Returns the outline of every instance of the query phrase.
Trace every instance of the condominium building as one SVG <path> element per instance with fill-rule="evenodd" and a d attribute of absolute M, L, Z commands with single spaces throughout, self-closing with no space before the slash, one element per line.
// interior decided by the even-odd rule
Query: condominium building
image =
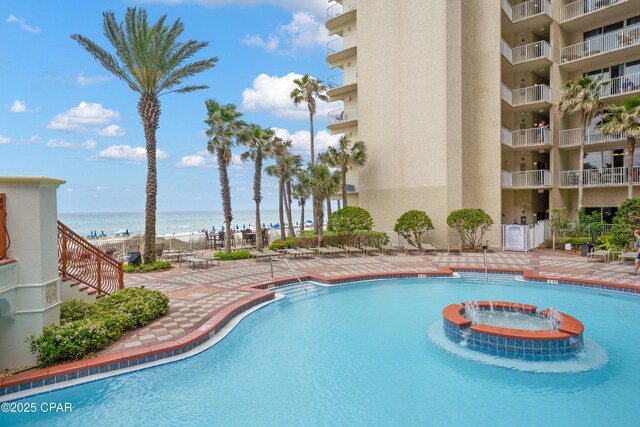
<path fill-rule="evenodd" d="M 433 238 L 440 243 L 450 238 L 445 219 L 451 210 L 476 206 L 488 211 L 496 224 L 533 223 L 546 218 L 548 208 L 566 206 L 573 216 L 577 208 L 579 162 L 583 160 L 584 206 L 590 210 L 600 210 L 608 222 L 627 194 L 626 143 L 625 135 L 603 136 L 592 125 L 587 132 L 584 160 L 579 159 L 579 147 L 583 136 L 578 116 L 561 118 L 557 109 L 564 81 L 602 74 L 609 84 L 601 95 L 606 103 L 618 103 L 630 95 L 640 95 L 640 0 L 524 0 L 344 0 L 329 2 L 326 26 L 333 38 L 327 45 L 327 61 L 334 72 L 327 80 L 330 99 L 344 101 L 344 108 L 329 114 L 329 131 L 366 142 L 370 158 L 365 166 L 348 174 L 349 201 L 371 211 L 378 229 L 391 230 L 397 218 L 408 209 L 426 210 L 434 222 Z M 638 168 L 637 181 L 640 185 L 640 154 L 635 154 L 634 169 Z"/>

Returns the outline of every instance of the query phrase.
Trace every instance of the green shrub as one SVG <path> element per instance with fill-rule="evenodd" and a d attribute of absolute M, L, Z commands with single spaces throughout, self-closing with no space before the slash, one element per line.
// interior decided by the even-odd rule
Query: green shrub
<path fill-rule="evenodd" d="M 604 224 L 601 213 L 599 211 L 595 211 L 590 214 L 585 214 L 587 213 L 583 209 L 578 212 L 579 216 L 579 222 L 578 227 L 580 232 L 582 236 L 587 235 L 591 237 L 592 244 L 596 242 L 596 237 L 602 234 L 604 228 Z"/>
<path fill-rule="evenodd" d="M 123 271 L 128 273 L 141 272 L 147 272 L 167 269 L 171 267 L 171 263 L 168 261 L 159 260 L 152 263 L 144 263 L 134 267 L 127 264 L 123 266 Z"/>
<path fill-rule="evenodd" d="M 332 232 L 324 232 L 324 244 L 328 246 L 355 245 L 379 246 L 388 244 L 389 240 L 387 234 L 383 232 L 367 231 L 337 234 Z M 289 237 L 284 240 L 275 240 L 270 244 L 269 249 L 276 251 L 287 248 L 306 248 L 317 247 L 318 237 L 312 233 L 305 232 L 301 237 Z"/>
<path fill-rule="evenodd" d="M 580 248 L 582 243 L 591 243 L 591 237 L 565 237 L 563 238 L 556 238 L 556 249 L 564 249 L 565 244 L 570 243 L 574 249 L 576 248 Z M 545 241 L 545 246 L 552 247 L 552 239 L 548 237 Z"/>
<path fill-rule="evenodd" d="M 344 233 L 352 233 L 362 231 L 371 231 L 373 228 L 374 222 L 369 212 L 363 208 L 352 206 L 347 206 L 332 213 L 331 218 L 327 225 L 327 230 L 341 234 Z"/>
<path fill-rule="evenodd" d="M 629 243 L 634 241 L 633 231 L 640 228 L 640 199 L 636 198 L 633 199 L 626 199 L 619 208 L 613 220 L 612 239 L 613 243 L 622 248 L 628 247 Z"/>
<path fill-rule="evenodd" d="M 269 245 L 269 249 L 276 251 L 283 249 L 288 249 L 296 247 L 300 247 L 301 239 L 296 237 L 288 237 L 284 240 L 280 240 L 282 239 L 275 240 Z"/>
<path fill-rule="evenodd" d="M 485 233 L 490 230 L 493 223 L 492 218 L 482 209 L 466 208 L 452 211 L 447 218 L 447 225 L 457 230 L 459 234 L 463 246 L 473 249 L 479 248 L 482 244 Z"/>
<path fill-rule="evenodd" d="M 250 256 L 250 252 L 247 250 L 239 250 L 230 253 L 218 252 L 215 253 L 214 256 L 222 261 L 228 261 L 235 260 L 248 259 Z"/>
<path fill-rule="evenodd" d="M 61 323 L 45 327 L 42 334 L 38 337 L 33 336 L 29 338 L 31 352 L 37 355 L 37 363 L 42 366 L 47 366 L 81 359 L 103 349 L 120 338 L 123 333 L 144 325 L 168 312 L 169 306 L 169 300 L 165 295 L 158 291 L 139 288 L 128 288 L 117 291 L 93 304 L 77 300 L 65 302 L 61 308 Z"/>
<path fill-rule="evenodd" d="M 421 236 L 429 230 L 433 230 L 434 228 L 431 219 L 425 212 L 417 210 L 409 210 L 399 217 L 394 227 L 394 231 L 398 233 L 410 244 L 415 247 L 421 248 Z"/>
<path fill-rule="evenodd" d="M 569 224 L 569 219 L 567 215 L 567 207 L 561 207 L 548 210 L 549 216 L 549 220 L 550 230 L 553 235 L 554 232 L 557 238 L 564 237 L 568 230 Z"/>

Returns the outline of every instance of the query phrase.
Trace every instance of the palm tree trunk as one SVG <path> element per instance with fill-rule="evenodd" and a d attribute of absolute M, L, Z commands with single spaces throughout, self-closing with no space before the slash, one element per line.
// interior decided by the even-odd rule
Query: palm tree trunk
<path fill-rule="evenodd" d="M 346 168 L 342 168 L 342 189 L 343 207 L 347 207 L 347 189 L 346 178 L 347 172 Z"/>
<path fill-rule="evenodd" d="M 633 198 L 633 186 L 634 182 L 633 165 L 633 161 L 635 150 L 635 137 L 627 136 L 628 148 L 628 198 L 631 199 Z"/>
<path fill-rule="evenodd" d="M 586 126 L 583 130 L 583 140 L 580 146 L 579 155 L 579 166 L 578 189 L 578 210 L 580 211 L 583 206 L 583 187 L 584 183 L 583 176 L 584 164 L 583 166 L 584 160 L 584 149 L 586 141 L 587 135 L 587 131 Z"/>
<path fill-rule="evenodd" d="M 156 132 L 159 126 L 160 106 L 160 102 L 155 95 L 144 94 L 140 98 L 138 104 L 138 109 L 144 129 L 146 143 L 147 161 L 147 167 L 148 165 L 146 188 L 145 221 L 144 250 L 145 263 L 151 263 L 156 261 L 156 220 L 157 198 L 157 179 L 156 156 Z"/>
<path fill-rule="evenodd" d="M 231 253 L 231 237 L 232 233 L 231 224 L 232 220 L 231 201 L 231 197 L 227 165 L 227 161 L 225 155 L 225 148 L 217 148 L 217 158 L 220 180 L 221 190 L 221 194 L 225 224 L 225 240 L 224 253 Z"/>
<path fill-rule="evenodd" d="M 292 206 L 291 185 L 291 181 L 287 179 L 285 188 L 286 194 L 286 210 L 288 222 L 288 227 L 290 236 L 295 237 L 295 232 L 292 221 L 292 210 L 291 212 Z"/>
<path fill-rule="evenodd" d="M 332 214 L 331 207 L 331 199 L 329 195 L 326 197 L 327 209 L 327 220 L 329 221 L 331 218 L 331 212 Z"/>
<path fill-rule="evenodd" d="M 261 251 L 263 248 L 263 243 L 261 223 L 260 213 L 261 191 L 261 175 L 263 160 L 262 156 L 262 152 L 258 149 L 256 152 L 255 161 L 254 184 L 254 199 L 256 207 L 256 213 L 255 211 L 256 221 L 256 225 L 255 229 L 256 235 L 256 250 Z"/>
<path fill-rule="evenodd" d="M 284 227 L 284 174 L 280 170 L 279 181 L 279 207 L 280 235 L 282 240 L 286 240 L 286 235 Z"/>
<path fill-rule="evenodd" d="M 310 117 L 310 144 L 311 158 L 311 162 L 312 166 L 315 165 L 315 161 L 314 140 L 314 130 L 313 115 L 310 104 L 308 105 Z"/>
<path fill-rule="evenodd" d="M 300 200 L 301 212 L 300 233 L 304 232 L 305 218 L 305 210 L 304 212 L 305 206 L 305 201 L 306 200 L 302 199 Z"/>
<path fill-rule="evenodd" d="M 314 205 L 316 206 L 314 221 L 315 224 L 319 224 L 316 233 L 318 237 L 318 247 L 322 247 L 324 243 L 323 238 L 323 228 L 322 226 L 324 213 L 322 208 L 323 204 L 322 198 L 314 198 Z"/>

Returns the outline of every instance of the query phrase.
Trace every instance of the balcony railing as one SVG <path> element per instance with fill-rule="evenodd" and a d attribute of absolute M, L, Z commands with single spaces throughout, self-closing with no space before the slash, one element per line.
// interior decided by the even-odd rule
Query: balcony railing
<path fill-rule="evenodd" d="M 6 208 L 6 194 L 0 194 L 0 260 L 6 259 L 7 255 L 7 251 L 10 246 L 10 239 L 6 224 L 6 215 L 7 217 Z"/>
<path fill-rule="evenodd" d="M 328 125 L 334 125 L 350 121 L 357 120 L 356 109 L 355 105 L 350 107 L 346 107 L 342 109 L 332 111 L 328 113 Z"/>
<path fill-rule="evenodd" d="M 605 98 L 617 96 L 640 91 L 640 72 L 618 77 L 608 80 L 609 84 L 601 88 L 601 98 Z"/>
<path fill-rule="evenodd" d="M 560 16 L 561 23 L 587 14 L 592 13 L 610 6 L 628 1 L 629 0 L 579 0 L 562 6 Z"/>
<path fill-rule="evenodd" d="M 356 9 L 356 0 L 344 0 L 339 3 L 333 4 L 327 8 L 327 21 L 335 18 L 343 14 L 351 11 Z"/>
<path fill-rule="evenodd" d="M 529 171 L 516 171 L 518 172 L 501 171 L 501 181 L 502 187 L 509 188 L 520 188 L 543 187 L 551 186 L 551 172 L 548 170 L 531 170 Z"/>
<path fill-rule="evenodd" d="M 503 39 L 501 41 L 501 52 L 512 64 L 516 64 L 541 58 L 545 58 L 551 61 L 552 60 L 551 47 L 549 43 L 543 40 L 513 48 Z"/>
<path fill-rule="evenodd" d="M 357 83 L 357 70 L 350 70 L 348 71 L 344 71 L 340 73 L 331 76 L 327 78 L 327 86 L 329 89 L 333 89 L 351 84 Z"/>
<path fill-rule="evenodd" d="M 527 87 L 513 90 L 511 89 L 502 82 L 501 89 L 501 99 L 513 106 L 518 106 L 541 102 L 551 103 L 551 92 L 550 87 L 544 84 Z"/>
<path fill-rule="evenodd" d="M 559 147 L 570 147 L 579 146 L 583 140 L 583 128 L 575 128 L 573 129 L 561 130 L 559 134 Z M 595 127 L 589 127 L 587 130 L 587 137 L 585 141 L 585 145 L 601 143 L 605 143 L 619 141 L 626 139 L 626 135 L 622 133 L 618 133 L 611 135 L 604 135 L 597 131 Z"/>
<path fill-rule="evenodd" d="M 533 128 L 514 131 L 510 131 L 509 129 L 502 127 L 501 130 L 501 143 L 512 148 L 537 147 L 551 144 L 551 131 L 547 128 Z"/>
<path fill-rule="evenodd" d="M 533 0 L 513 6 L 510 4 L 508 0 L 502 0 L 502 8 L 512 22 L 515 23 L 544 13 L 550 17 L 552 13 L 552 8 L 549 0 Z"/>
<path fill-rule="evenodd" d="M 628 167 L 614 167 L 612 168 L 590 169 L 583 170 L 583 186 L 588 187 L 628 185 Z M 568 171 L 560 171 L 559 176 L 559 187 L 577 187 L 579 184 L 579 170 L 572 170 Z M 640 184 L 640 166 L 634 166 L 632 170 L 633 184 Z"/>
<path fill-rule="evenodd" d="M 339 37 L 328 42 L 327 45 L 327 56 L 350 48 L 356 46 L 356 33 L 354 32 L 349 34 L 348 34 L 343 37 Z"/>
<path fill-rule="evenodd" d="M 631 46 L 640 45 L 640 25 L 634 25 L 627 28 L 590 39 L 586 41 L 562 48 L 561 51 L 561 61 L 564 63 L 578 60 L 613 51 L 618 50 Z"/>

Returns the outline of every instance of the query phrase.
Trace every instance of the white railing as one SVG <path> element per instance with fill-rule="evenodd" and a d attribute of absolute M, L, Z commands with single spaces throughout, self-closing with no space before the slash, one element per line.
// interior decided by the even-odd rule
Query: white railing
<path fill-rule="evenodd" d="M 604 235 L 611 234 L 612 230 L 613 230 L 614 224 L 609 224 L 603 223 L 602 226 L 602 234 Z M 569 223 L 567 226 L 567 230 L 570 231 L 576 231 L 581 229 L 581 224 L 577 223 Z"/>
<path fill-rule="evenodd" d="M 579 0 L 562 6 L 560 17 L 561 22 L 563 22 L 588 14 L 592 13 L 610 6 L 628 1 L 629 0 Z"/>
<path fill-rule="evenodd" d="M 507 87 L 503 82 L 501 88 L 501 98 L 506 102 L 513 106 L 517 106 L 541 102 L 551 103 L 551 91 L 548 85 L 542 84 L 518 89 L 512 90 Z"/>
<path fill-rule="evenodd" d="M 344 35 L 344 37 L 339 37 L 328 42 L 327 45 L 327 56 L 350 48 L 356 46 L 356 33 L 354 32 L 349 34 Z"/>
<path fill-rule="evenodd" d="M 523 243 L 525 252 L 535 249 L 545 242 L 545 239 L 550 236 L 550 229 L 548 220 L 544 220 L 531 224 L 525 225 L 526 228 Z M 501 225 L 502 233 L 502 250 L 505 250 L 506 228 L 512 226 L 504 224 Z"/>
<path fill-rule="evenodd" d="M 606 98 L 620 95 L 621 94 L 632 93 L 640 91 L 640 72 L 618 77 L 608 80 L 608 84 L 601 88 L 601 98 Z"/>
<path fill-rule="evenodd" d="M 332 5 L 327 8 L 327 20 L 333 19 L 343 14 L 351 11 L 356 9 L 356 0 L 343 0 L 342 2 L 338 3 Z"/>
<path fill-rule="evenodd" d="M 503 187 L 516 188 L 520 188 L 543 187 L 551 185 L 551 172 L 548 170 L 531 170 L 527 171 L 519 171 L 515 172 L 501 171 L 501 181 Z"/>
<path fill-rule="evenodd" d="M 332 111 L 328 113 L 328 125 L 333 125 L 353 120 L 357 120 L 356 107 L 351 105 L 350 107 L 346 107 L 342 109 Z"/>
<path fill-rule="evenodd" d="M 350 70 L 348 71 L 344 71 L 340 73 L 332 75 L 333 76 L 328 77 L 326 82 L 329 89 L 333 89 L 347 85 L 357 83 L 357 70 Z"/>
<path fill-rule="evenodd" d="M 552 11 L 550 0 L 532 0 L 527 2 L 518 4 L 511 7 L 511 14 L 507 13 L 513 23 L 518 22 L 543 13 L 551 17 Z M 503 4 L 503 10 L 506 5 Z"/>
<path fill-rule="evenodd" d="M 597 55 L 608 52 L 613 51 L 640 44 L 640 25 L 634 25 L 618 31 L 613 32 L 600 36 L 592 38 L 586 41 L 562 48 L 561 51 L 561 61 L 565 63 Z"/>
<path fill-rule="evenodd" d="M 541 58 L 546 58 L 551 61 L 551 47 L 549 43 L 543 40 L 528 44 L 512 48 L 503 38 L 501 41 L 501 52 L 503 56 L 513 64 L 516 64 Z"/>
<path fill-rule="evenodd" d="M 536 146 L 549 145 L 551 144 L 551 134 L 550 129 L 538 127 L 534 128 L 512 131 L 503 127 L 501 129 L 501 143 L 510 147 L 515 148 L 532 147 Z"/>
<path fill-rule="evenodd" d="M 587 187 L 604 186 L 609 186 L 626 185 L 628 182 L 628 167 L 615 167 L 613 168 L 589 169 L 583 170 L 583 186 Z M 568 171 L 559 171 L 559 187 L 577 187 L 579 184 L 579 170 L 572 170 Z M 634 166 L 632 171 L 633 179 L 633 184 L 640 184 L 640 166 Z"/>
<path fill-rule="evenodd" d="M 565 147 L 580 146 L 583 140 L 583 128 L 575 128 L 573 129 L 561 130 L 559 134 L 559 147 Z M 585 141 L 585 145 L 620 141 L 626 139 L 626 135 L 623 133 L 618 133 L 611 135 L 604 135 L 597 131 L 595 127 L 589 127 L 587 130 L 587 137 Z"/>

